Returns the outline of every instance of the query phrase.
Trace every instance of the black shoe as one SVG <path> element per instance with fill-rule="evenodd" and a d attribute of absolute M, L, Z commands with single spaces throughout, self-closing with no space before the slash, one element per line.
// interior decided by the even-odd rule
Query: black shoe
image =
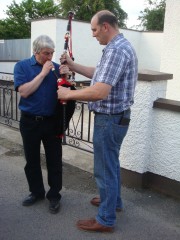
<path fill-rule="evenodd" d="M 31 194 L 23 200 L 22 205 L 25 206 L 30 206 L 34 204 L 36 202 L 40 200 L 43 200 L 44 198 L 44 196 L 36 196 L 33 194 Z"/>
<path fill-rule="evenodd" d="M 60 206 L 60 200 L 58 199 L 51 199 L 53 200 L 48 200 L 50 201 L 49 205 L 49 209 L 51 213 L 56 214 L 54 213 L 58 213 Z"/>

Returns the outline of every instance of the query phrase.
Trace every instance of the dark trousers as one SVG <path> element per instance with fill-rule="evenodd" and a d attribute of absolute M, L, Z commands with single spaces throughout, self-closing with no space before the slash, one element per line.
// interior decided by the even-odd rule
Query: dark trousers
<path fill-rule="evenodd" d="M 42 142 L 44 147 L 46 159 L 47 172 L 48 178 L 48 183 L 50 188 L 46 195 L 47 199 L 61 199 L 60 191 L 62 188 L 62 142 L 61 138 L 57 138 L 55 128 L 55 122 L 54 118 L 49 118 L 41 120 L 37 120 L 33 118 L 21 115 L 20 124 L 20 130 L 23 142 L 24 149 L 26 161 L 25 170 L 26 177 L 29 185 L 29 191 L 37 196 L 45 196 L 45 191 L 41 167 L 40 151 L 41 143 Z"/>

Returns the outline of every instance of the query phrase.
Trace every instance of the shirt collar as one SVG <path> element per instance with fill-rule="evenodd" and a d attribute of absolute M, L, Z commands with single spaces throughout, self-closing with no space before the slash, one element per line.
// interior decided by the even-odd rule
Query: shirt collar
<path fill-rule="evenodd" d="M 37 61 L 34 55 L 33 54 L 31 58 L 30 59 L 30 61 L 32 66 L 37 64 L 38 65 L 42 66 L 37 62 Z"/>
<path fill-rule="evenodd" d="M 123 38 L 124 37 L 122 33 L 120 33 L 116 35 L 106 46 L 103 50 L 103 52 L 111 46 L 117 41 L 117 39 Z"/>

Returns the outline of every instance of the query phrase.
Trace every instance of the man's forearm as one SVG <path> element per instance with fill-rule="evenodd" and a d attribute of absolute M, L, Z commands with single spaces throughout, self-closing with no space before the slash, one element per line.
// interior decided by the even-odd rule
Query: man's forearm
<path fill-rule="evenodd" d="M 70 70 L 74 70 L 73 71 L 86 77 L 91 79 L 93 76 L 95 69 L 94 67 L 89 67 L 85 66 L 75 63 L 74 62 L 72 69 Z"/>
<path fill-rule="evenodd" d="M 36 91 L 42 82 L 45 76 L 42 73 L 42 72 L 36 76 L 33 80 L 20 86 L 18 90 L 19 90 L 19 92 L 22 97 L 26 98 Z"/>
<path fill-rule="evenodd" d="M 58 92 L 58 97 L 59 99 L 68 100 L 73 100 L 90 101 L 94 101 L 101 100 L 107 97 L 111 89 L 111 86 L 103 83 L 96 83 L 95 85 L 85 88 L 78 90 L 71 90 L 67 88 L 61 87 L 59 87 Z"/>

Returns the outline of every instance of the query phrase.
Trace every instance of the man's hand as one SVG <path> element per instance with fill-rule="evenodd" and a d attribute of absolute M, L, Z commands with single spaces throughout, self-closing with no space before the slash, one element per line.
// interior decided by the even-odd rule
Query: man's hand
<path fill-rule="evenodd" d="M 52 62 L 50 61 L 46 61 L 43 66 L 42 71 L 43 76 L 47 76 L 47 74 L 51 71 L 54 66 Z"/>
<path fill-rule="evenodd" d="M 61 55 L 60 60 L 61 64 L 67 64 L 71 70 L 72 65 L 73 67 L 74 61 L 65 53 Z"/>
<path fill-rule="evenodd" d="M 66 87 L 59 86 L 58 89 L 57 93 L 58 95 L 58 99 L 64 100 L 68 100 L 68 96 L 71 90 L 70 88 L 66 88 Z"/>
<path fill-rule="evenodd" d="M 62 64 L 59 68 L 60 74 L 65 74 L 69 75 L 70 73 L 69 67 L 68 66 L 63 64 L 63 66 Z"/>

